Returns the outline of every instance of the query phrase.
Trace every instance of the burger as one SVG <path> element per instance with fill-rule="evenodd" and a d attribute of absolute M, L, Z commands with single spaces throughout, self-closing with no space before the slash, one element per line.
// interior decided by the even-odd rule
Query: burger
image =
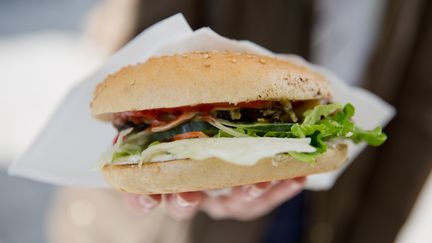
<path fill-rule="evenodd" d="M 113 187 L 122 191 L 140 194 L 157 194 L 207 190 L 304 176 L 338 169 L 347 159 L 347 145 L 344 141 L 365 142 L 373 146 L 379 146 L 386 140 L 386 136 L 379 127 L 372 130 L 364 130 L 355 126 L 352 120 L 355 110 L 351 104 L 332 103 L 329 83 L 324 76 L 299 63 L 256 54 L 216 51 L 212 52 L 191 52 L 177 55 L 154 57 L 143 63 L 125 67 L 108 77 L 96 87 L 91 105 L 92 113 L 96 118 L 111 122 L 118 132 L 104 161 L 102 170 L 106 178 Z"/>

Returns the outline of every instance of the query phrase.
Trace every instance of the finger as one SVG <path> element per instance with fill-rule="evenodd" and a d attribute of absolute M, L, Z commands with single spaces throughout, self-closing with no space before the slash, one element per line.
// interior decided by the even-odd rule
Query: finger
<path fill-rule="evenodd" d="M 284 202 L 290 199 L 299 193 L 303 189 L 305 181 L 304 179 L 294 179 L 288 180 L 280 181 L 269 190 L 263 195 L 257 198 L 248 204 L 248 210 L 237 210 L 235 214 L 235 219 L 244 221 L 253 219 L 261 216 L 267 214 L 275 208 Z"/>
<path fill-rule="evenodd" d="M 189 219 L 193 217 L 197 211 L 198 207 L 201 202 L 203 198 L 202 192 L 186 192 L 178 194 L 173 194 L 168 196 L 168 211 L 171 217 L 177 220 L 184 220 Z"/>
<path fill-rule="evenodd" d="M 193 207 L 199 204 L 201 201 L 203 197 L 203 194 L 200 192 L 185 192 L 177 194 L 176 201 L 179 206 L 183 208 L 186 208 Z"/>
<path fill-rule="evenodd" d="M 244 199 L 244 200 L 248 201 L 252 201 L 260 197 L 264 194 L 272 187 L 272 183 L 270 182 L 260 182 L 262 183 L 257 183 L 252 185 L 248 185 L 243 187 Z"/>
<path fill-rule="evenodd" d="M 305 183 L 305 179 L 304 178 L 300 179 L 287 180 L 281 181 L 265 194 L 265 196 L 261 197 L 256 200 L 257 211 L 262 211 L 264 212 L 269 211 L 295 196 L 296 195 L 303 190 Z"/>
<path fill-rule="evenodd" d="M 125 199 L 130 209 L 136 214 L 142 215 L 147 213 L 158 206 L 162 200 L 161 195 L 157 194 L 153 195 L 144 195 L 132 194 L 126 193 L 128 194 L 124 194 Z"/>
<path fill-rule="evenodd" d="M 216 219 L 237 218 L 236 216 L 239 214 L 244 214 L 245 211 L 249 211 L 250 204 L 253 203 L 253 200 L 261 196 L 265 195 L 265 192 L 269 190 L 275 183 L 271 182 L 264 182 L 251 185 L 233 187 L 231 191 L 231 195 L 227 196 L 220 197 L 214 198 L 206 198 L 203 202 L 201 207 L 211 218 Z"/>
<path fill-rule="evenodd" d="M 233 193 L 230 197 L 218 199 L 219 200 L 206 200 L 203 204 L 203 208 L 209 215 L 211 217 L 215 219 L 234 218 L 238 220 L 250 220 L 261 216 L 270 212 L 276 207 L 291 198 L 302 190 L 305 182 L 304 178 L 297 178 L 299 179 L 285 180 L 273 183 L 273 186 L 260 196 L 251 201 L 244 201 L 245 196 L 244 191 L 239 188 L 234 188 Z"/>
<path fill-rule="evenodd" d="M 252 195 L 245 194 L 251 192 L 245 191 L 244 187 L 234 187 L 231 195 L 227 197 L 211 198 L 206 198 L 201 206 L 207 214 L 214 219 L 234 218 L 238 220 L 249 220 L 266 214 L 285 201 L 293 197 L 303 189 L 305 182 L 305 177 L 295 178 L 295 179 L 272 182 L 268 185 L 267 183 L 259 183 L 256 187 L 260 189 L 270 187 L 253 200 L 244 200 Z M 256 196 L 258 194 L 253 191 L 252 196 Z"/>

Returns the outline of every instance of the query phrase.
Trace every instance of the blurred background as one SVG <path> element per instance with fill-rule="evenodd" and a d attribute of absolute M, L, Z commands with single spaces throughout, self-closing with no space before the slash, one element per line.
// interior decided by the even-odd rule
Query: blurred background
<path fill-rule="evenodd" d="M 4 243 L 15 242 L 46 242 L 45 233 L 45 224 L 51 196 L 55 188 L 52 186 L 20 178 L 9 177 L 6 172 L 6 166 L 19 156 L 34 138 L 69 88 L 94 69 L 104 59 L 92 48 L 86 48 L 85 39 L 83 35 L 88 17 L 93 8 L 99 3 L 95 0 L 0 0 L 0 111 L 1 115 L 0 128 L 0 195 L 0 242 Z"/>
<path fill-rule="evenodd" d="M 62 189 L 21 178 L 9 177 L 4 169 L 21 154 L 36 136 L 68 90 L 98 67 L 107 57 L 148 26 L 177 12 L 183 12 L 193 29 L 208 25 L 221 35 L 237 39 L 249 39 L 276 52 L 295 53 L 332 70 L 350 84 L 365 87 L 380 96 L 398 109 L 398 115 L 387 128 L 390 139 L 382 149 L 368 149 L 341 177 L 333 189 L 327 192 L 305 192 L 300 201 L 307 213 L 300 233 L 285 242 L 431 242 L 432 214 L 430 208 L 432 204 L 432 180 L 430 173 L 432 166 L 431 94 L 432 90 L 430 61 L 432 57 L 432 3 L 426 0 L 369 0 L 361 1 L 349 0 L 233 1 L 190 0 L 186 1 L 104 0 L 0 0 L 0 236 L 0 243 L 48 242 L 47 221 L 64 228 L 56 231 L 80 234 L 85 229 L 86 239 L 79 242 L 112 242 L 91 234 L 91 223 L 84 223 L 93 208 L 81 201 L 70 206 L 62 199 L 69 189 Z M 286 233 L 283 229 L 262 234 L 265 242 L 281 242 L 268 236 Z M 284 211 L 282 206 L 270 215 L 270 222 Z M 199 216 L 197 220 L 216 228 L 205 216 Z M 205 236 L 198 234 L 195 242 L 209 242 Z M 236 222 L 233 227 L 251 229 L 249 225 Z M 200 228 L 192 223 L 191 235 Z M 76 198 L 82 197 L 81 193 L 75 193 Z M 71 242 L 65 239 L 60 242 Z"/>

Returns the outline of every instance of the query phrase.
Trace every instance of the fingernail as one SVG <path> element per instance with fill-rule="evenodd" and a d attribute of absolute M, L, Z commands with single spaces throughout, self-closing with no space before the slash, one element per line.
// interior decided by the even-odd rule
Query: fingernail
<path fill-rule="evenodd" d="M 198 203 L 192 202 L 187 201 L 179 195 L 177 195 L 179 194 L 175 195 L 175 201 L 177 205 L 183 208 L 186 208 L 191 207 L 196 205 Z"/>
<path fill-rule="evenodd" d="M 255 186 L 247 186 L 246 189 L 246 195 L 247 193 L 246 199 L 247 201 L 251 201 L 263 195 L 267 190 L 267 188 L 259 188 Z"/>
<path fill-rule="evenodd" d="M 146 209 L 151 209 L 157 206 L 158 204 L 158 202 L 149 196 L 145 195 L 142 195 L 138 197 L 137 201 L 139 205 Z"/>

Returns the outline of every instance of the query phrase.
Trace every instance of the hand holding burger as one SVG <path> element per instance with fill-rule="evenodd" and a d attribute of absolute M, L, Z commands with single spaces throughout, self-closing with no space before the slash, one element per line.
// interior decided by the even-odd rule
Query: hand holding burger
<path fill-rule="evenodd" d="M 166 212 L 173 218 L 179 220 L 186 220 L 191 218 L 200 210 L 206 212 L 212 219 L 222 219 L 251 220 L 265 215 L 279 205 L 298 194 L 303 189 L 305 181 L 304 177 L 299 178 L 279 181 L 271 183 L 269 182 L 264 182 L 251 185 L 240 186 L 233 188 L 229 194 L 216 197 L 210 197 L 201 192 L 187 192 L 176 194 L 154 195 L 124 194 L 128 208 L 131 208 L 133 213 L 144 216 L 160 205 L 163 199 L 167 208 Z"/>

